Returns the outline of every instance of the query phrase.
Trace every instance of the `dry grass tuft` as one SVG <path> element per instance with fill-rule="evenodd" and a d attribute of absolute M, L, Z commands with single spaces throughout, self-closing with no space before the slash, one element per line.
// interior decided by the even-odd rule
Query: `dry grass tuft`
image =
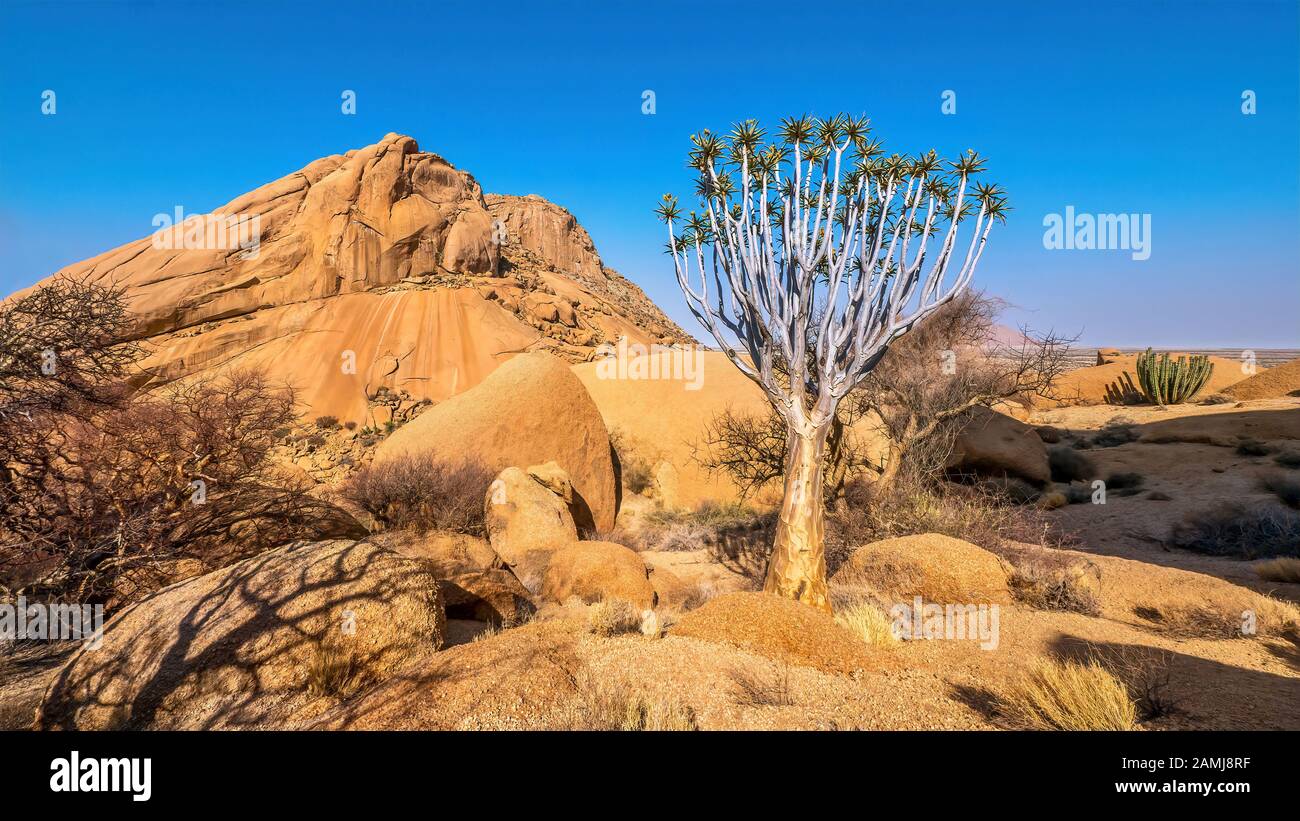
<path fill-rule="evenodd" d="M 1171 635 L 1184 638 L 1232 639 L 1292 634 L 1300 628 L 1300 613 L 1293 604 L 1243 590 L 1239 595 L 1217 595 L 1194 601 L 1157 604 L 1153 606 L 1137 608 L 1136 614 L 1158 624 L 1163 631 Z"/>
<path fill-rule="evenodd" d="M 1016 725 L 1031 729 L 1084 730 L 1137 730 L 1138 709 L 1126 684 L 1096 661 L 1084 662 L 1043 660 L 1011 682 L 999 695 L 999 705 L 1002 713 Z"/>
<path fill-rule="evenodd" d="M 671 696 L 655 695 L 626 681 L 593 677 L 590 670 L 585 670 L 576 681 L 578 696 L 575 713 L 570 720 L 573 729 L 635 731 L 689 731 L 699 729 L 695 713 L 690 706 Z"/>
<path fill-rule="evenodd" d="M 1291 583 L 1300 583 L 1300 558 L 1286 557 L 1279 557 L 1256 565 L 1255 569 L 1257 574 L 1262 580 Z"/>
<path fill-rule="evenodd" d="M 1008 582 L 1013 595 L 1019 601 L 1037 609 L 1070 612 L 1095 616 L 1100 614 L 1101 606 L 1098 591 L 1100 580 L 1100 570 L 1094 563 L 1076 563 L 1061 567 L 1053 567 L 1041 562 L 1029 562 L 1015 566 Z"/>
<path fill-rule="evenodd" d="M 312 696 L 346 699 L 352 696 L 360 689 L 364 682 L 361 669 L 352 655 L 334 647 L 318 643 L 313 647 L 313 654 L 307 669 L 307 690 Z"/>
<path fill-rule="evenodd" d="M 590 606 L 587 615 L 587 625 L 589 632 L 602 637 L 608 637 L 630 633 L 641 632 L 642 616 L 632 603 L 621 599 L 604 599 Z"/>
<path fill-rule="evenodd" d="M 771 676 L 757 669 L 743 668 L 732 671 L 731 677 L 737 688 L 737 702 L 745 706 L 756 707 L 779 706 L 789 706 L 794 704 L 793 692 L 790 679 L 790 665 L 784 664 Z"/>
<path fill-rule="evenodd" d="M 868 644 L 875 647 L 892 647 L 897 645 L 899 640 L 895 633 L 892 619 L 879 607 L 873 603 L 863 601 L 850 606 L 835 615 L 836 621 L 860 637 Z"/>

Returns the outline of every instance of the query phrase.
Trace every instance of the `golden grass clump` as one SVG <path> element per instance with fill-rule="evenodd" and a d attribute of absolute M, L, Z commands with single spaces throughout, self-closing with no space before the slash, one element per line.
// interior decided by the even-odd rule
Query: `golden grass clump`
<path fill-rule="evenodd" d="M 641 631 L 642 616 L 631 602 L 620 599 L 605 599 L 591 605 L 588 610 L 587 619 L 588 631 L 598 636 L 607 637 Z"/>
<path fill-rule="evenodd" d="M 582 730 L 655 731 L 689 731 L 698 729 L 695 711 L 688 705 L 671 695 L 653 694 L 642 687 L 619 678 L 596 674 L 588 668 L 575 677 L 577 692 L 572 708 L 564 723 L 567 729 Z"/>
<path fill-rule="evenodd" d="M 876 647 L 894 647 L 899 640 L 894 631 L 893 620 L 881 609 L 871 602 L 858 602 L 847 607 L 835 616 L 836 621 L 858 636 L 869 645 Z"/>
<path fill-rule="evenodd" d="M 352 655 L 334 647 L 318 643 L 314 647 L 307 669 L 307 690 L 312 696 L 346 699 L 355 694 L 361 687 L 364 682 L 364 676 Z"/>
<path fill-rule="evenodd" d="M 1211 595 L 1196 601 L 1165 603 L 1139 608 L 1135 611 L 1138 615 L 1156 622 L 1166 633 L 1186 638 L 1229 639 L 1284 635 L 1300 631 L 1300 609 L 1291 603 L 1247 591 L 1236 594 Z"/>
<path fill-rule="evenodd" d="M 623 703 L 623 717 L 618 729 L 625 731 L 689 731 L 698 729 L 694 712 L 691 708 L 673 699 L 651 698 L 644 694 L 639 693 L 631 696 Z"/>
<path fill-rule="evenodd" d="M 1257 574 L 1262 580 L 1289 583 L 1300 583 L 1300 558 L 1288 557 L 1280 557 L 1257 564 L 1255 568 Z"/>
<path fill-rule="evenodd" d="M 1011 682 L 1000 695 L 1001 708 L 1004 714 L 1016 724 L 1030 729 L 1087 730 L 1137 730 L 1137 707 L 1124 682 L 1095 661 L 1084 662 L 1043 660 Z"/>

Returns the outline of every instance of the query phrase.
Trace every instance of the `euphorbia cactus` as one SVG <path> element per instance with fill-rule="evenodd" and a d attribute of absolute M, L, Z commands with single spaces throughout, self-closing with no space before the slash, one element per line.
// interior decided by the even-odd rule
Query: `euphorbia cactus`
<path fill-rule="evenodd" d="M 1139 384 L 1148 401 L 1159 405 L 1183 403 L 1195 397 L 1208 381 L 1213 369 L 1208 356 L 1196 355 L 1189 357 L 1181 356 L 1173 361 L 1168 353 L 1154 354 L 1149 347 L 1144 354 L 1139 354 L 1136 363 Z"/>

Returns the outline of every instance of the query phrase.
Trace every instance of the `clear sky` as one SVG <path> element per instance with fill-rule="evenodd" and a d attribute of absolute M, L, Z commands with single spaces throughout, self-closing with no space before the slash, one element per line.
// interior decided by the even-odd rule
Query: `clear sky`
<path fill-rule="evenodd" d="M 404 133 L 475 175 L 488 192 L 542 195 L 569 208 L 590 231 L 605 261 L 638 282 L 666 311 L 692 329 L 652 210 L 661 194 L 693 190 L 684 162 L 690 133 L 754 116 L 769 123 L 792 113 L 866 112 L 888 150 L 912 153 L 933 147 L 948 156 L 972 146 L 990 159 L 988 177 L 1008 189 L 1013 210 L 1008 226 L 995 228 L 975 282 L 1016 305 L 1007 321 L 1081 334 L 1084 344 L 1175 346 L 1300 347 L 1300 25 L 1295 0 L 1076 2 L 691 2 L 319 2 L 0 2 L 0 293 L 28 285 L 63 266 L 148 234 L 156 213 L 207 211 L 323 156 L 374 143 L 388 132 Z M 1150 214 L 1151 258 L 1135 261 L 1129 251 L 1045 250 L 1043 219 L 1069 206 L 1078 212 Z M 357 92 L 357 114 L 340 113 L 343 90 Z M 42 92 L 56 92 L 56 114 L 42 114 Z M 1258 113 L 1242 114 L 1242 93 L 1253 90 Z M 642 114 L 644 90 L 655 91 L 656 113 Z M 956 114 L 941 111 L 945 90 L 956 92 Z"/>

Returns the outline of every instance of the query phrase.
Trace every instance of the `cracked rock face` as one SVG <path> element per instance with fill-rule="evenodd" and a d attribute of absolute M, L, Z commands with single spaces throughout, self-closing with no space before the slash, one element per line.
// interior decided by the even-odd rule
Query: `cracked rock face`
<path fill-rule="evenodd" d="M 538 197 L 485 196 L 474 178 L 437 155 L 420 151 L 414 139 L 391 133 L 375 145 L 324 158 L 242 196 L 194 223 L 181 223 L 62 270 L 62 274 L 121 284 L 137 320 L 133 333 L 150 354 L 143 364 L 158 384 L 230 367 L 258 367 L 296 387 L 305 413 L 367 423 L 370 398 L 382 387 L 438 402 L 478 384 L 502 362 L 522 352 L 544 349 L 571 361 L 586 361 L 597 344 L 624 336 L 641 343 L 690 340 L 638 288 L 602 264 L 589 237 L 569 212 Z"/>

